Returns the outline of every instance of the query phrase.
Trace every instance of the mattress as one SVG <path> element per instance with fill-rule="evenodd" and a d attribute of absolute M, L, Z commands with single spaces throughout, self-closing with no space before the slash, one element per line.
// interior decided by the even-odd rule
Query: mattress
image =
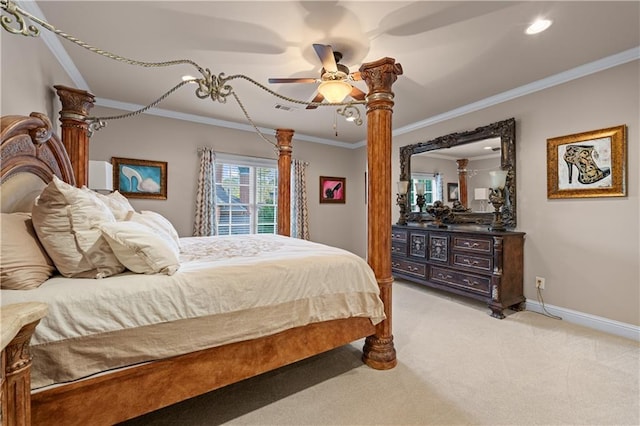
<path fill-rule="evenodd" d="M 32 340 L 32 385 L 34 389 L 53 384 L 71 381 L 108 370 L 128 366 L 234 342 L 256 338 L 316 322 L 353 317 L 369 317 L 374 325 L 384 320 L 384 308 L 379 296 L 379 290 L 373 271 L 363 259 L 345 250 L 307 241 L 275 235 L 245 235 L 235 236 L 181 238 L 180 269 L 172 276 L 125 273 L 102 279 L 83 279 L 55 276 L 35 290 L 2 290 L 2 305 L 31 301 L 46 302 L 50 311 L 37 328 Z"/>

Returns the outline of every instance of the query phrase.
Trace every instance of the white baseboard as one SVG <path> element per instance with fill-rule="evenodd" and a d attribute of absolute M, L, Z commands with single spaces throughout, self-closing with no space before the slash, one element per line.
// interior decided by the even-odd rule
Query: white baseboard
<path fill-rule="evenodd" d="M 640 327 L 634 325 L 613 320 L 569 309 L 547 304 L 545 303 L 544 307 L 548 313 L 559 317 L 568 322 L 623 337 L 637 341 L 640 341 Z M 542 304 L 537 301 L 530 299 L 526 299 L 526 309 L 535 312 L 544 313 Z"/>

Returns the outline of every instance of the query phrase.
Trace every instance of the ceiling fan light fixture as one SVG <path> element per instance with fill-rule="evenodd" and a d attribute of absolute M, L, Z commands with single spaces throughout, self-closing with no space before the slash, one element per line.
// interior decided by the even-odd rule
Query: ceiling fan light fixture
<path fill-rule="evenodd" d="M 318 88 L 318 92 L 330 103 L 338 103 L 342 102 L 345 98 L 352 90 L 352 86 L 348 83 L 344 81 L 340 80 L 332 80 L 328 81 L 324 81 L 320 84 Z"/>

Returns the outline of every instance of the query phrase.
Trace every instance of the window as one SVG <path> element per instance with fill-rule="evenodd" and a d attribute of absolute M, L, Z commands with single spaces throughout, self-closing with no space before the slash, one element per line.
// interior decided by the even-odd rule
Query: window
<path fill-rule="evenodd" d="M 438 173 L 412 173 L 411 188 L 410 187 L 411 201 L 411 211 L 415 211 L 419 210 L 417 203 L 417 198 L 416 183 L 420 182 L 425 184 L 425 205 L 433 204 L 434 201 L 438 200 L 442 200 L 441 177 Z"/>
<path fill-rule="evenodd" d="M 277 234 L 277 163 L 273 160 L 216 154 L 216 167 L 215 180 L 217 211 L 218 235 L 230 235 L 262 233 L 267 234 Z"/>

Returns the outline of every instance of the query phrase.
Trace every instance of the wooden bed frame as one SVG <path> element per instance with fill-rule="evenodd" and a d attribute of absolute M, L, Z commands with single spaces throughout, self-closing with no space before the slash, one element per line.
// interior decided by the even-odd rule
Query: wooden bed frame
<path fill-rule="evenodd" d="M 391 287 L 393 280 L 391 273 L 391 147 L 393 96 L 391 86 L 403 70 L 391 57 L 361 65 L 361 74 L 369 89 L 367 101 L 368 213 L 368 262 L 374 271 L 385 307 L 386 320 L 374 327 L 368 318 L 353 318 L 316 323 L 257 339 L 221 346 L 141 365 L 31 393 L 29 341 L 37 323 L 44 313 L 42 306 L 28 306 L 31 314 L 22 316 L 14 337 L 3 332 L 2 369 L 2 425 L 48 424 L 52 421 L 63 425 L 114 424 L 300 360 L 366 337 L 363 349 L 363 361 L 374 369 L 391 369 L 397 364 L 392 334 Z M 61 100 L 62 144 L 56 136 L 51 137 L 51 124 L 45 115 L 34 113 L 29 117 L 10 116 L 2 118 L 2 168 L 0 178 L 2 182 L 16 173 L 27 172 L 36 174 L 45 182 L 51 180 L 53 175 L 78 186 L 86 185 L 88 173 L 88 126 L 85 120 L 95 98 L 89 92 L 55 85 Z M 292 129 L 281 129 L 276 132 L 280 153 L 278 164 L 280 175 L 279 202 L 278 233 L 289 235 L 288 205 Z"/>

